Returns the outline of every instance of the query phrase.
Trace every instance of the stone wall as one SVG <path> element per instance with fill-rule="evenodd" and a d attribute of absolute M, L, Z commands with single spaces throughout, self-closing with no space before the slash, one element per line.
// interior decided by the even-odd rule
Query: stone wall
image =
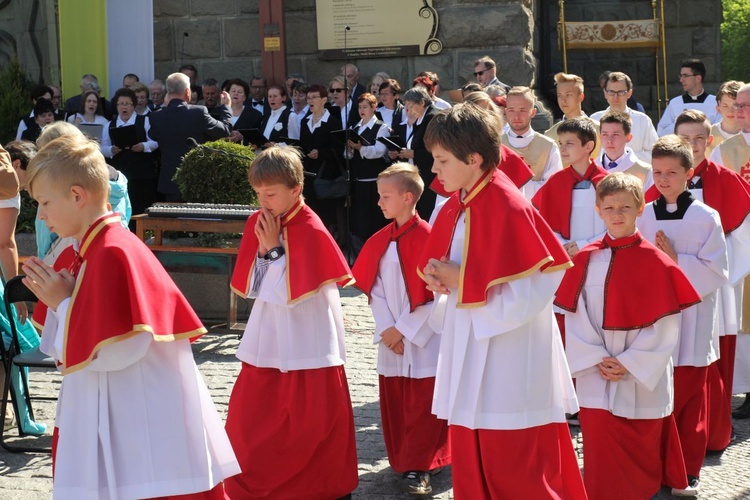
<path fill-rule="evenodd" d="M 678 79 L 681 60 L 693 57 L 703 60 L 707 68 L 706 87 L 714 93 L 721 82 L 720 37 L 720 25 L 722 21 L 722 8 L 720 0 L 666 0 L 664 4 L 666 25 L 667 71 L 669 98 L 674 97 L 682 92 Z M 602 92 L 598 86 L 598 76 L 605 70 L 617 70 L 625 72 L 633 79 L 635 88 L 634 96 L 655 118 L 657 105 L 654 54 L 651 50 L 581 50 L 568 52 L 568 71 L 583 76 L 588 90 L 583 109 L 593 111 L 604 109 L 607 105 Z M 598 21 L 636 19 L 649 19 L 653 17 L 651 1 L 647 0 L 566 0 L 565 17 L 567 21 Z M 543 0 L 539 3 L 549 10 L 544 26 L 553 35 L 539 48 L 548 55 L 548 59 L 540 63 L 539 87 L 552 103 L 555 99 L 552 76 L 563 69 L 562 57 L 557 42 L 557 26 L 559 11 L 557 0 Z"/>
<path fill-rule="evenodd" d="M 12 57 L 17 56 L 31 79 L 36 82 L 48 82 L 59 81 L 60 76 L 59 65 L 56 20 L 56 0 L 0 0 L 0 68 L 4 66 Z"/>
<path fill-rule="evenodd" d="M 499 74 L 506 83 L 527 85 L 534 80 L 536 66 L 532 51 L 534 21 L 531 0 L 507 0 L 501 1 L 433 0 L 439 16 L 438 38 L 443 42 L 443 53 L 432 56 L 363 59 L 351 61 L 359 66 L 364 79 L 379 71 L 385 71 L 402 83 L 410 81 L 419 71 L 432 70 L 439 74 L 444 88 L 456 88 L 473 79 L 473 61 L 487 53 L 499 63 Z M 156 75 L 164 76 L 180 67 L 182 46 L 184 41 L 184 62 L 195 64 L 199 71 L 199 78 L 213 77 L 220 81 L 233 77 L 248 78 L 261 72 L 258 0 L 154 0 Z M 318 59 L 315 0 L 285 0 L 289 73 L 302 73 L 311 82 L 327 83 L 331 77 L 338 74 L 343 61 L 323 61 Z"/>

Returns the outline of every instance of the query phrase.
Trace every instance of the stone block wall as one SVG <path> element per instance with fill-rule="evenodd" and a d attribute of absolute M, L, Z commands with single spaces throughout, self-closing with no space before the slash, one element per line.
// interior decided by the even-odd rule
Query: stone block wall
<path fill-rule="evenodd" d="M 498 62 L 498 75 L 505 83 L 528 85 L 533 82 L 536 74 L 536 63 L 532 50 L 534 27 L 533 0 L 434 0 L 433 5 L 438 12 L 439 20 L 438 38 L 443 42 L 443 52 L 435 56 L 360 59 L 351 61 L 360 67 L 363 83 L 378 71 L 385 71 L 405 85 L 420 71 L 430 70 L 438 73 L 445 89 L 457 88 L 473 79 L 473 60 L 487 54 Z M 248 78 L 261 73 L 258 0 L 154 0 L 155 36 L 155 68 L 157 76 L 164 77 L 178 68 L 182 61 L 196 65 L 200 78 L 213 77 L 220 81 L 234 77 Z M 339 70 L 344 61 L 323 61 L 318 58 L 315 0 L 286 0 L 287 66 L 289 73 L 301 73 L 311 82 L 327 83 Z"/>

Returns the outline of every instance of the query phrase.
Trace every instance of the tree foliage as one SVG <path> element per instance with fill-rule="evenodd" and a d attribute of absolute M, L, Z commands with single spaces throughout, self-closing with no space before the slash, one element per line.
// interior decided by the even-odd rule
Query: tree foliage
<path fill-rule="evenodd" d="M 179 187 L 183 197 L 188 202 L 200 203 L 257 205 L 257 196 L 250 186 L 248 180 L 248 168 L 255 156 L 252 148 L 221 140 L 205 143 L 207 148 L 199 147 L 193 149 L 185 155 L 174 178 Z M 208 148 L 219 150 L 226 153 L 212 152 Z"/>
<path fill-rule="evenodd" d="M 722 50 L 722 77 L 724 81 L 731 80 L 750 81 L 750 58 L 746 55 L 750 45 L 750 0 L 722 0 L 724 20 L 721 26 Z"/>
<path fill-rule="evenodd" d="M 4 144 L 14 139 L 20 119 L 29 113 L 31 107 L 30 94 L 33 83 L 24 70 L 16 56 L 0 71 L 0 125 L 0 143 Z"/>

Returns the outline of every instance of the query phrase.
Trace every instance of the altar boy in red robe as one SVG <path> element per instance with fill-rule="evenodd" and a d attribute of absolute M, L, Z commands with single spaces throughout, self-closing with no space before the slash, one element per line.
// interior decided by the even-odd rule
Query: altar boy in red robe
<path fill-rule="evenodd" d="M 237 355 L 242 362 L 242 368 L 230 397 L 226 428 L 243 472 L 226 483 L 227 494 L 232 498 L 296 498 L 327 499 L 348 498 L 358 483 L 357 461 L 352 408 L 344 366 L 345 358 L 343 315 L 337 284 L 346 285 L 352 281 L 351 270 L 320 218 L 302 200 L 303 169 L 299 153 L 295 149 L 275 146 L 260 152 L 249 168 L 249 181 L 256 192 L 262 208 L 247 221 L 231 283 L 232 289 L 243 297 L 254 297 L 255 301 Z"/>
<path fill-rule="evenodd" d="M 63 238 L 74 237 L 75 254 L 70 268 L 58 272 L 35 257 L 24 263 L 25 283 L 47 307 L 41 349 L 57 360 L 63 379 L 58 402 L 53 447 L 54 466 L 53 483 L 55 499 L 168 498 L 218 500 L 225 498 L 222 480 L 239 472 L 239 467 L 207 389 L 195 365 L 189 341 L 207 331 L 149 248 L 120 224 L 120 216 L 108 210 L 108 169 L 96 143 L 73 136 L 63 136 L 47 144 L 28 165 L 27 184 L 30 192 L 39 203 L 38 217 Z"/>
<path fill-rule="evenodd" d="M 447 422 L 435 417 L 431 412 L 440 338 L 427 322 L 433 297 L 417 274 L 417 263 L 430 230 L 429 224 L 420 218 L 416 211 L 416 204 L 425 186 L 417 168 L 405 163 L 395 163 L 379 174 L 377 182 L 379 204 L 385 218 L 393 221 L 368 239 L 358 257 L 353 269 L 357 287 L 367 294 L 375 321 L 374 343 L 379 344 L 377 370 L 379 375 L 380 405 L 383 433 L 392 470 L 403 474 L 402 487 L 411 494 L 429 494 L 432 490 L 430 473 L 450 463 Z"/>
<path fill-rule="evenodd" d="M 673 365 L 672 356 L 679 339 L 680 311 L 700 302 L 700 297 L 681 270 L 666 254 L 644 239 L 636 228 L 636 219 L 644 211 L 643 194 L 640 180 L 626 173 L 613 173 L 597 185 L 597 210 L 608 228 L 605 236 L 577 253 L 556 294 L 555 305 L 565 309 L 567 359 L 576 381 L 576 387 L 581 408 L 579 418 L 584 439 L 584 480 L 589 498 L 645 499 L 654 496 L 660 489 L 663 481 L 684 493 L 688 492 L 687 478 L 678 435 L 673 416 L 672 377 Z"/>
<path fill-rule="evenodd" d="M 579 409 L 552 308 L 552 296 L 571 260 L 549 227 L 508 177 L 496 171 L 500 152 L 501 123 L 493 113 L 470 104 L 460 104 L 432 119 L 424 139 L 434 158 L 433 170 L 447 192 L 453 193 L 439 212 L 419 264 L 419 271 L 436 295 L 430 318 L 432 328 L 442 333 L 432 412 L 449 423 L 454 491 L 457 499 L 495 498 L 586 498 L 565 416 Z"/>

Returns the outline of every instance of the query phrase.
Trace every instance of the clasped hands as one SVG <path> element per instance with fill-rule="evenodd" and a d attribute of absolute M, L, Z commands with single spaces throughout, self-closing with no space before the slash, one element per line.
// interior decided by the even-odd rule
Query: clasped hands
<path fill-rule="evenodd" d="M 424 276 L 424 280 L 427 284 L 427 289 L 436 293 L 445 294 L 450 294 L 449 288 L 458 288 L 459 277 L 460 273 L 460 267 L 456 262 L 449 261 L 447 257 L 442 257 L 440 260 L 432 258 L 428 262 L 423 271 Z"/>
<path fill-rule="evenodd" d="M 75 285 L 75 278 L 66 268 L 58 272 L 36 257 L 31 257 L 25 261 L 22 268 L 26 276 L 22 281 L 37 297 L 40 301 L 46 304 L 50 308 L 55 311 L 61 302 L 72 295 Z"/>
<path fill-rule="evenodd" d="M 629 373 L 627 369 L 623 366 L 617 358 L 613 357 L 605 357 L 601 363 L 597 364 L 600 373 L 603 378 L 610 381 L 620 381 L 623 377 L 625 375 Z"/>
<path fill-rule="evenodd" d="M 267 208 L 261 208 L 254 230 L 255 234 L 258 239 L 258 256 L 262 257 L 266 255 L 270 249 L 281 246 L 280 239 L 280 231 L 281 225 L 280 220 L 281 216 L 274 216 Z"/>

